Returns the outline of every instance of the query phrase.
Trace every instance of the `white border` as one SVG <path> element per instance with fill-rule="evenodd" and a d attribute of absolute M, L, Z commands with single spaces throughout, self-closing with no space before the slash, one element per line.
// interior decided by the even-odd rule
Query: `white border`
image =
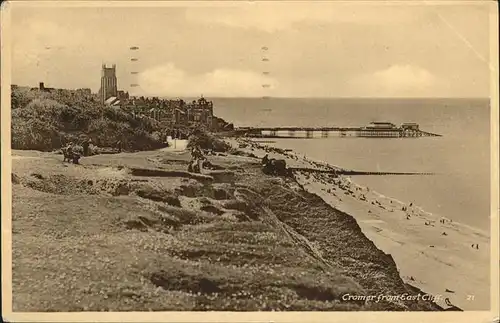
<path fill-rule="evenodd" d="M 491 300 L 492 306 L 490 311 L 448 312 L 324 312 L 151 312 L 124 312 L 46 313 L 12 313 L 12 289 L 11 216 L 12 198 L 11 194 L 10 107 L 11 62 L 10 51 L 10 13 L 13 2 L 3 2 L 1 14 L 1 39 L 2 43 L 1 68 L 1 108 L 2 134 L 1 138 L 2 210 L 2 295 L 3 319 L 7 321 L 22 322 L 152 322 L 302 322 L 351 322 L 355 321 L 386 322 L 478 322 L 492 322 L 499 312 L 499 247 L 499 162 L 498 59 L 499 55 L 498 42 L 498 14 L 496 2 L 488 1 L 490 15 L 491 105 L 491 251 Z M 235 5 L 235 2 L 211 1 L 171 1 L 167 2 L 155 1 L 90 1 L 40 2 L 31 1 L 27 2 L 16 2 L 14 6 L 36 6 L 50 7 L 54 5 L 68 7 L 128 7 L 207 6 L 214 7 Z M 486 5 L 486 1 L 432 1 L 431 4 L 448 5 L 463 5 L 482 2 Z M 421 5 L 421 1 L 391 1 L 387 2 L 377 2 L 377 6 L 388 4 Z M 366 5 L 374 2 L 357 1 L 341 2 L 350 5 Z M 250 5 L 256 2 L 244 2 Z"/>

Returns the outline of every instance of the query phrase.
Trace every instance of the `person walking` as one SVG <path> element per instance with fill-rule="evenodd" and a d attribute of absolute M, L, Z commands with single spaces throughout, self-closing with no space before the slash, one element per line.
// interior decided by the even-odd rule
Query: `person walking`
<path fill-rule="evenodd" d="M 85 139 L 82 144 L 83 151 L 83 155 L 85 156 L 89 156 L 89 147 L 90 143 L 88 139 Z"/>
<path fill-rule="evenodd" d="M 120 153 L 122 152 L 122 144 L 121 140 L 118 140 L 116 144 L 119 154 Z"/>

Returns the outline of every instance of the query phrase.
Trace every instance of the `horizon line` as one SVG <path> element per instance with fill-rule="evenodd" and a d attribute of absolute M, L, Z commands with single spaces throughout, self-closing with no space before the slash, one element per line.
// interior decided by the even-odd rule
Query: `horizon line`
<path fill-rule="evenodd" d="M 131 94 L 129 90 L 120 89 L 120 91 L 128 92 L 131 97 L 155 97 L 167 99 L 198 98 L 202 96 L 205 98 L 226 99 L 259 99 L 263 100 L 278 99 L 382 99 L 410 99 L 455 99 L 459 100 L 464 99 L 479 99 L 483 100 L 492 98 L 489 96 L 379 96 L 307 96 L 206 96 L 201 93 L 201 95 L 182 95 L 174 96 L 168 95 L 140 94 Z M 79 88 L 53 88 L 56 89 L 67 90 L 90 89 L 90 88 L 81 87 Z M 37 88 L 37 86 L 10 84 L 23 88 Z M 96 94 L 98 92 L 92 92 L 92 94 Z"/>
<path fill-rule="evenodd" d="M 362 96 L 334 96 L 330 97 L 316 96 L 307 97 L 295 96 L 272 96 L 268 97 L 254 96 L 202 96 L 205 98 L 230 99 L 260 99 L 264 100 L 277 99 L 491 99 L 490 97 L 474 96 L 455 97 L 449 96 L 435 96 L 409 97 L 400 97 L 394 96 L 390 97 Z M 157 97 L 174 99 L 179 98 L 196 98 L 201 96 L 163 96 L 153 95 L 153 97 Z M 147 96 L 141 95 L 145 97 Z"/>

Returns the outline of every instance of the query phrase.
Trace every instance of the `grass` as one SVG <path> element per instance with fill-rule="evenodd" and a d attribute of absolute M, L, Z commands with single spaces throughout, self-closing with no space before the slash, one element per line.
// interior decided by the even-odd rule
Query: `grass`
<path fill-rule="evenodd" d="M 92 157 L 92 164 L 64 167 L 53 158 L 42 154 L 36 159 L 15 159 L 13 164 L 14 178 L 19 184 L 13 185 L 13 311 L 122 311 L 217 310 L 242 311 L 275 310 L 279 311 L 336 310 L 437 310 L 432 304 L 424 302 L 392 303 L 347 302 L 342 300 L 342 294 L 363 295 L 418 293 L 407 289 L 400 277 L 392 258 L 378 250 L 364 235 L 351 217 L 331 208 L 320 199 L 294 187 L 289 179 L 278 180 L 261 174 L 258 164 L 246 164 L 234 173 L 234 182 L 200 182 L 195 179 L 163 177 L 147 177 L 138 182 L 133 174 L 111 169 L 105 155 Z M 146 160 L 181 158 L 167 153 L 152 152 L 143 154 L 140 166 L 136 154 L 125 154 L 119 159 L 125 167 L 139 166 L 145 169 L 151 166 Z M 119 194 L 113 194 L 114 186 L 109 183 L 128 187 Z M 211 157 L 212 162 L 225 166 L 223 157 Z M 168 205 L 171 198 L 181 201 L 180 205 Z M 36 165 L 38 175 L 29 174 Z"/>

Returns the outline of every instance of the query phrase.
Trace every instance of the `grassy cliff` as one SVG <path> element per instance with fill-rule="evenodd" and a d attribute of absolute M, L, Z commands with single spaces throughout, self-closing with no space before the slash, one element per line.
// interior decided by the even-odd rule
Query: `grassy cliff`
<path fill-rule="evenodd" d="M 378 311 L 425 311 L 440 310 L 435 304 L 427 301 L 375 301 L 358 298 L 364 296 L 419 294 L 402 281 L 392 257 L 380 251 L 362 232 L 353 217 L 332 208 L 320 198 L 307 192 L 292 178 L 281 178 L 263 175 L 258 159 L 226 154 L 207 157 L 221 169 L 204 175 L 185 173 L 191 155 L 156 151 L 116 155 L 98 155 L 83 159 L 81 165 L 63 164 L 59 156 L 50 153 L 14 151 L 13 180 L 13 306 L 15 311 L 160 311 L 196 310 L 245 311 L 271 310 L 286 311 Z M 355 297 L 346 300 L 345 294 Z"/>

